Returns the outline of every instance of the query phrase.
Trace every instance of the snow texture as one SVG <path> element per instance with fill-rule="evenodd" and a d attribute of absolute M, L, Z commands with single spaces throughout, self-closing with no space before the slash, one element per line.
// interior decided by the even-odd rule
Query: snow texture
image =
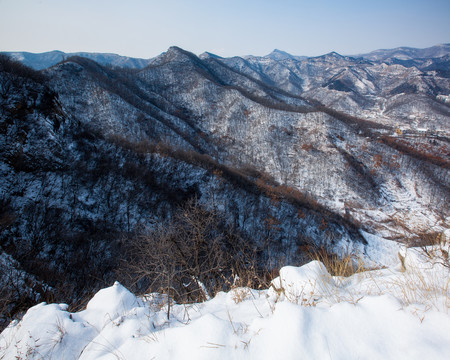
<path fill-rule="evenodd" d="M 42 303 L 30 309 L 20 321 L 15 321 L 1 334 L 0 345 L 2 359 L 204 359 L 447 359 L 450 349 L 449 285 L 449 269 L 439 264 L 432 265 L 418 249 L 406 249 L 403 254 L 408 261 L 405 270 L 398 264 L 389 268 L 358 273 L 348 278 L 332 277 L 320 262 L 314 261 L 301 267 L 285 267 L 280 270 L 280 276 L 273 281 L 270 289 L 258 291 L 247 288 L 236 288 L 227 293 L 218 293 L 213 299 L 197 304 L 171 304 L 169 320 L 167 316 L 167 297 L 153 293 L 139 299 L 118 283 L 97 293 L 88 304 L 85 310 L 75 313 L 68 312 L 67 305 Z M 382 247 L 378 246 L 377 256 L 382 257 Z"/>

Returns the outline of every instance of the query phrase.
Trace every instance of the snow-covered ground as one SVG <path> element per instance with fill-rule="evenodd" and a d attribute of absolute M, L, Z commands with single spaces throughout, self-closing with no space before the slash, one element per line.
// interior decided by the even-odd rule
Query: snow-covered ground
<path fill-rule="evenodd" d="M 28 310 L 21 321 L 14 321 L 0 336 L 0 359 L 248 359 L 448 359 L 450 352 L 450 277 L 449 268 L 426 258 L 420 249 L 402 249 L 397 265 L 359 273 L 347 278 L 330 276 L 324 266 L 316 260 L 301 267 L 283 267 L 269 289 L 263 290 L 237 288 L 227 293 L 219 293 L 212 300 L 196 304 L 172 304 L 168 314 L 167 298 L 158 293 L 138 298 L 118 283 L 97 293 L 82 312 L 69 313 L 65 304 L 40 304 Z M 436 255 L 446 256 L 440 249 Z M 379 256 L 382 247 L 376 246 Z"/>

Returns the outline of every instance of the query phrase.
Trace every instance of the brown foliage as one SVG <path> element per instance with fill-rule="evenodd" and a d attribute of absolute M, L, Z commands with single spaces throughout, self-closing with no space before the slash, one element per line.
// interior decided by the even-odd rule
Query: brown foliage
<path fill-rule="evenodd" d="M 387 136 L 383 136 L 380 141 L 402 153 L 423 161 L 429 162 L 435 165 L 446 168 L 450 168 L 449 153 L 447 148 L 443 146 L 435 150 L 432 146 L 425 144 L 421 143 L 417 143 L 413 144 L 403 139 L 399 139 L 395 137 Z"/>
<path fill-rule="evenodd" d="M 373 156 L 374 165 L 372 165 L 376 168 L 380 168 L 382 164 L 383 159 L 381 154 L 377 154 Z"/>

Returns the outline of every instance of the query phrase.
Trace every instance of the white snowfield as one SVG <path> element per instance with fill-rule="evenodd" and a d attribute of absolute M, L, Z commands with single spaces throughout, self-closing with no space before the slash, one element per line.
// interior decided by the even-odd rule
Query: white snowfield
<path fill-rule="evenodd" d="M 285 267 L 280 270 L 280 276 L 273 281 L 270 289 L 259 291 L 246 288 L 237 288 L 227 293 L 220 293 L 208 302 L 186 305 L 173 303 L 167 320 L 167 301 L 163 295 L 153 294 L 139 299 L 118 283 L 97 293 L 88 304 L 86 310 L 70 314 L 64 304 L 40 304 L 28 310 L 21 321 L 14 321 L 0 336 L 0 359 L 251 359 L 430 359 L 450 359 L 449 269 L 438 262 L 431 263 L 416 249 L 408 249 L 404 254 L 403 268 L 398 260 L 398 266 L 359 273 L 347 278 L 332 277 L 320 262 L 314 261 L 301 267 Z"/>

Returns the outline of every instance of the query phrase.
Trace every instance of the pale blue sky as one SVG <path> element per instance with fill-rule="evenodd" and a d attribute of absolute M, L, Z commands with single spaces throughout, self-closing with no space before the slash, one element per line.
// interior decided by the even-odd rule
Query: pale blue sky
<path fill-rule="evenodd" d="M 19 51 L 42 52 L 51 50 L 101 52 L 109 52 L 136 57 L 148 58 L 158 55 L 173 44 L 198 54 L 207 51 L 223 56 L 264 55 L 277 48 L 295 55 L 315 56 L 334 51 L 344 54 L 358 54 L 381 48 L 391 48 L 400 46 L 425 47 L 450 42 L 450 0 L 317 0 L 313 1 L 299 0 L 225 0 L 221 1 L 205 0 L 148 0 L 0 0 L 0 51 Z"/>

